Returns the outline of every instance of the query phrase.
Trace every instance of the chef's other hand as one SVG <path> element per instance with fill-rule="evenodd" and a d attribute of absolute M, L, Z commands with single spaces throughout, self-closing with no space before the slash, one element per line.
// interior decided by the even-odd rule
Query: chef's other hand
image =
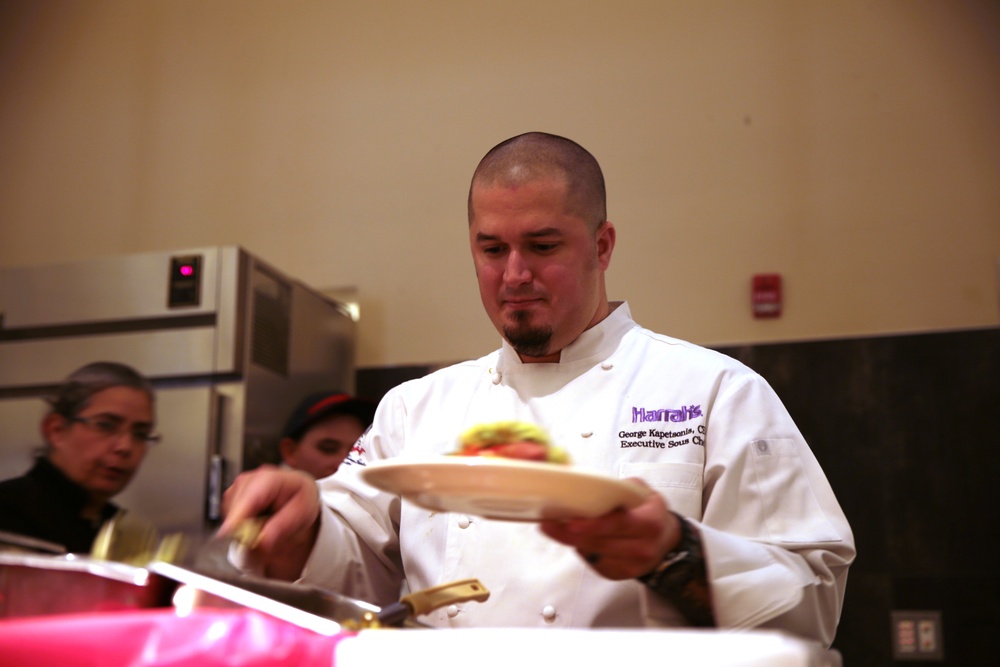
<path fill-rule="evenodd" d="M 653 492 L 648 494 L 643 503 L 630 510 L 619 508 L 599 517 L 562 520 L 548 520 L 541 523 L 541 531 L 554 540 L 576 549 L 595 571 L 611 580 L 633 579 L 652 571 L 667 553 L 679 543 L 681 537 L 679 519 L 671 512 L 661 494 Z M 641 479 L 631 479 L 636 483 L 648 487 Z"/>
<path fill-rule="evenodd" d="M 318 490 L 314 479 L 301 471 L 281 469 L 273 466 L 262 466 L 238 476 L 223 496 L 223 510 L 225 518 L 218 531 L 219 536 L 231 536 L 243 521 L 260 517 L 267 517 L 252 548 L 254 560 L 263 563 L 265 576 L 292 581 L 299 578 L 314 545 L 319 530 L 320 502 Z"/>

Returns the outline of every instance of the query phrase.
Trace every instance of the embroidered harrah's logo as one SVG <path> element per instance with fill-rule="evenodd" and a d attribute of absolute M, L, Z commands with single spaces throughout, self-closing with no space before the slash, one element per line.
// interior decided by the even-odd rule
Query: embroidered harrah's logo
<path fill-rule="evenodd" d="M 703 416 L 700 405 L 691 405 L 689 406 L 683 406 L 677 409 L 648 409 L 640 407 L 632 407 L 632 423 L 647 422 L 683 422 L 695 418 Z"/>

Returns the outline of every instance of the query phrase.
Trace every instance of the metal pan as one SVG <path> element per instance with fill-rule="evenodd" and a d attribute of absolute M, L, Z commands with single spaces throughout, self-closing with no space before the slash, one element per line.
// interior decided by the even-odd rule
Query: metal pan
<path fill-rule="evenodd" d="M 246 543 L 253 535 L 212 540 L 199 551 L 193 567 L 183 567 L 161 557 L 174 555 L 177 549 L 158 549 L 161 559 L 136 564 L 99 557 L 103 550 L 95 547 L 95 556 L 57 555 L 0 551 L 0 618 L 174 606 L 181 614 L 197 607 L 248 607 L 323 634 L 334 634 L 342 630 L 384 627 L 427 627 L 414 618 L 449 604 L 472 600 L 485 601 L 490 593 L 477 579 L 464 580 L 413 593 L 384 608 L 316 587 L 279 581 L 245 573 L 230 562 L 230 554 L 247 553 Z M 122 539 L 113 525 L 105 538 L 107 557 L 116 552 L 112 546 L 135 542 Z M 145 539 L 142 552 L 148 560 L 150 541 Z"/>
<path fill-rule="evenodd" d="M 172 602 L 181 614 L 199 607 L 239 607 L 250 608 L 321 634 L 330 635 L 343 631 L 387 627 L 428 627 L 414 618 L 446 605 L 471 600 L 482 602 L 489 597 L 489 591 L 476 579 L 463 580 L 424 590 L 405 596 L 399 601 L 383 608 L 317 587 L 274 580 L 247 574 L 236 575 L 215 573 L 211 575 L 165 562 L 155 562 L 148 565 L 149 571 L 180 583 Z"/>
<path fill-rule="evenodd" d="M 121 610 L 170 606 L 176 582 L 152 574 L 144 568 L 73 555 L 53 555 L 7 552 L 1 552 L 0 557 L 0 618 L 30 617 L 58 614 Z"/>

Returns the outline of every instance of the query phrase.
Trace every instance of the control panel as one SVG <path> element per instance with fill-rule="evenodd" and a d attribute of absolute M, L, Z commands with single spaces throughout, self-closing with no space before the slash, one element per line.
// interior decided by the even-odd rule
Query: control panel
<path fill-rule="evenodd" d="M 200 305 L 201 299 L 202 265 L 202 255 L 188 255 L 186 256 L 175 256 L 170 258 L 170 268 L 168 298 L 168 308 L 195 307 Z"/>

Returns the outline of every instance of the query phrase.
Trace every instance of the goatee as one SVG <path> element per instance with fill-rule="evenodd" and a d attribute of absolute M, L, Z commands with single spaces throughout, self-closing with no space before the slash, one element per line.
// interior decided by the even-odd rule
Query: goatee
<path fill-rule="evenodd" d="M 547 355 L 553 332 L 550 327 L 532 326 L 526 322 L 527 317 L 514 316 L 517 322 L 503 326 L 503 335 L 510 345 L 521 355 L 531 357 L 541 357 Z"/>

